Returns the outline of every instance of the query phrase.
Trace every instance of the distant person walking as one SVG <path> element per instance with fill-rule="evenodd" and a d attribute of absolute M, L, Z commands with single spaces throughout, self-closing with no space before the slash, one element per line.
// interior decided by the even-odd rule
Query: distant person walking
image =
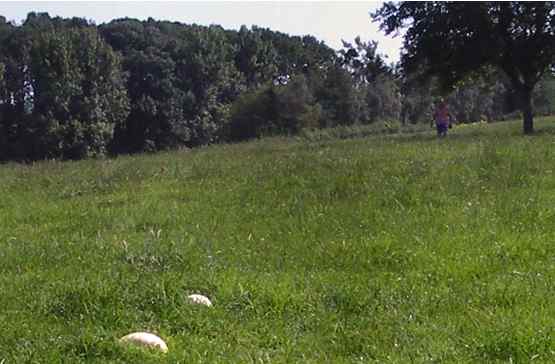
<path fill-rule="evenodd" d="M 446 136 L 451 123 L 451 119 L 447 102 L 443 99 L 441 99 L 434 113 L 434 118 L 436 125 L 438 137 L 442 137 Z"/>

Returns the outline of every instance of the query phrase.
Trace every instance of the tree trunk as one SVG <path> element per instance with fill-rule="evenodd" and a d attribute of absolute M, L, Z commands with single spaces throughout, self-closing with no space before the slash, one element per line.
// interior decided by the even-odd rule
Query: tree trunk
<path fill-rule="evenodd" d="M 523 130 L 524 134 L 532 134 L 534 131 L 533 119 L 532 100 L 532 89 L 525 88 L 527 89 L 521 90 L 520 95 L 521 109 L 523 116 Z"/>

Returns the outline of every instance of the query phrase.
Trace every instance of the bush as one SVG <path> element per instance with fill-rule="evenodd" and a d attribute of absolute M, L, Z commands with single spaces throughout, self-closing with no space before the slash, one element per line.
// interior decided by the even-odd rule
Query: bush
<path fill-rule="evenodd" d="M 260 136 L 269 130 L 273 129 L 276 120 L 275 103 L 276 95 L 272 86 L 267 86 L 256 90 L 244 93 L 232 104 L 230 122 L 227 127 L 227 134 L 229 139 L 233 141 L 245 140 L 255 138 Z"/>
<path fill-rule="evenodd" d="M 231 107 L 230 118 L 227 134 L 230 140 L 245 140 L 266 135 L 282 135 L 295 134 L 304 127 L 320 127 L 322 112 L 322 108 L 320 104 L 314 102 L 314 98 L 303 75 L 296 75 L 287 85 L 267 85 L 254 91 L 245 93 L 238 98 Z"/>

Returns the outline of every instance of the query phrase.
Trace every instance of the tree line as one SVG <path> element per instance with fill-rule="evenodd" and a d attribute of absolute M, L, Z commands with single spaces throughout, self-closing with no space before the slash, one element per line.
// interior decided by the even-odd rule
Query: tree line
<path fill-rule="evenodd" d="M 49 158 L 75 159 L 113 154 L 131 153 L 245 140 L 266 135 L 294 134 L 304 128 L 321 128 L 396 120 L 406 123 L 429 122 L 432 105 L 440 93 L 440 82 L 432 78 L 423 80 L 418 70 L 407 71 L 398 65 L 388 64 L 385 57 L 377 53 L 377 44 L 356 39 L 343 43 L 343 49 L 337 52 L 312 36 L 295 36 L 257 27 L 228 30 L 216 25 L 209 26 L 191 25 L 168 21 L 120 19 L 96 26 L 85 19 L 52 17 L 45 13 L 30 13 L 20 26 L 0 18 L 0 160 L 31 160 Z M 451 95 L 452 109 L 458 120 L 465 122 L 500 119 L 517 109 L 515 98 L 505 79 L 493 71 L 489 75 L 458 84 Z M 549 74 L 544 76 L 533 94 L 537 109 L 547 113 L 554 112 L 555 79 Z"/>

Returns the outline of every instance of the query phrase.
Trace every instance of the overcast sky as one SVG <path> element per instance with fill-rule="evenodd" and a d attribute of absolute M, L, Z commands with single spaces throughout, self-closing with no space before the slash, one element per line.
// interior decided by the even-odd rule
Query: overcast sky
<path fill-rule="evenodd" d="M 127 17 L 141 19 L 153 18 L 157 20 L 177 21 L 189 24 L 194 23 L 203 25 L 218 24 L 227 29 L 237 29 L 242 25 L 257 25 L 293 35 L 313 35 L 335 49 L 341 49 L 341 39 L 352 41 L 359 34 L 364 41 L 374 40 L 379 42 L 379 52 L 389 56 L 388 61 L 393 63 L 399 59 L 400 38 L 385 37 L 378 29 L 377 24 L 371 22 L 369 13 L 380 6 L 381 2 L 322 2 L 276 1 L 270 2 L 222 1 L 196 1 L 166 2 L 162 1 L 134 2 L 93 1 L 83 2 L 39 2 L 17 1 L 17 2 L 0 2 L 0 15 L 19 23 L 26 18 L 28 12 L 48 12 L 51 16 L 74 17 L 83 17 L 99 24 L 116 18 Z"/>

